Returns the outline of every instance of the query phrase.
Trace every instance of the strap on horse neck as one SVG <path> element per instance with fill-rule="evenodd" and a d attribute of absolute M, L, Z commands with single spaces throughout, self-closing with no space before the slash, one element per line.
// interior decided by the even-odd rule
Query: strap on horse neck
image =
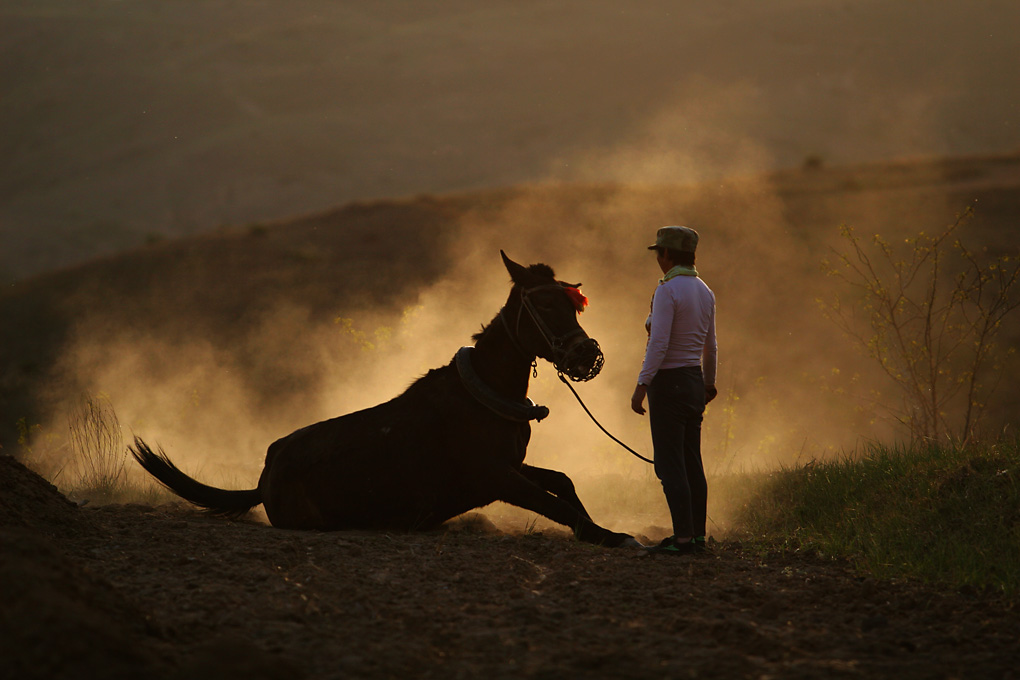
<path fill-rule="evenodd" d="M 520 402 L 508 399 L 498 394 L 490 387 L 484 383 L 474 370 L 471 361 L 471 354 L 474 348 L 470 346 L 464 346 L 455 354 L 455 363 L 463 385 L 475 399 L 498 415 L 508 420 L 517 422 L 540 421 L 549 415 L 549 411 L 547 407 L 535 404 L 530 398 L 525 402 Z"/>

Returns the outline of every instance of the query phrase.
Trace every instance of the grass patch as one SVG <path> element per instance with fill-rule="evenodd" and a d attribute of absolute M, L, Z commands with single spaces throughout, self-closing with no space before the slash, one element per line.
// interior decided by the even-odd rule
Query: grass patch
<path fill-rule="evenodd" d="M 52 480 L 59 490 L 75 502 L 99 505 L 118 503 L 139 503 L 147 505 L 157 505 L 178 500 L 177 496 L 145 475 L 138 482 L 138 475 L 130 475 L 127 468 L 128 456 L 123 440 L 122 429 L 112 403 L 106 395 L 85 392 L 68 415 L 68 430 L 65 448 L 67 457 L 64 464 L 52 476 Z M 30 433 L 26 422 L 24 428 L 26 441 Z M 33 451 L 26 446 L 30 458 Z"/>
<path fill-rule="evenodd" d="M 68 416 L 68 440 L 73 456 L 73 473 L 76 479 L 75 488 L 78 493 L 101 502 L 111 502 L 123 489 L 125 481 L 125 452 L 120 424 L 110 400 L 104 395 L 93 395 L 85 392 L 77 405 Z"/>
<path fill-rule="evenodd" d="M 799 549 L 851 562 L 856 568 L 879 577 L 901 577 L 957 586 L 971 586 L 1015 595 L 1020 593 L 1020 442 L 1015 440 L 961 448 L 937 446 L 891 447 L 871 446 L 856 456 L 763 474 L 759 486 L 739 512 L 739 523 L 755 543 L 772 548 Z"/>

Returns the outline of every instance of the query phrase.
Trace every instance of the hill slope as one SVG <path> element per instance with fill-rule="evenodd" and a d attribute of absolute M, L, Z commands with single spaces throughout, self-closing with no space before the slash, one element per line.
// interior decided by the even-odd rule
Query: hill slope
<path fill-rule="evenodd" d="M 1019 94 L 1012 67 L 1020 50 L 1020 5 L 1010 0 L 935 0 L 918 4 L 875 0 L 738 0 L 716 5 L 658 0 L 625 7 L 610 1 L 404 3 L 298 0 L 284 4 L 213 0 L 82 3 L 71 0 L 11 0 L 0 8 L 0 70 L 4 102 L 0 115 L 0 282 L 140 244 L 153 237 L 192 234 L 222 225 L 280 219 L 365 198 L 459 191 L 539 180 L 699 182 L 703 179 L 796 166 L 812 154 L 839 165 L 908 156 L 988 153 L 1020 149 Z"/>

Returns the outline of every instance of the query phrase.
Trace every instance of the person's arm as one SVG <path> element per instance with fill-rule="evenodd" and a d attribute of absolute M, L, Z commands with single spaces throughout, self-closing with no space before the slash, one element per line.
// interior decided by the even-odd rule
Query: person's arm
<path fill-rule="evenodd" d="M 715 311 L 714 296 L 713 297 L 713 306 L 706 338 L 705 344 L 703 348 L 702 360 L 705 383 L 706 399 L 706 403 L 710 402 L 717 396 L 718 392 L 715 384 L 717 376 L 718 356 L 718 351 L 716 333 Z"/>
<path fill-rule="evenodd" d="M 661 366 L 666 354 L 672 329 L 674 304 L 667 288 L 663 286 L 658 287 L 653 298 L 650 333 L 647 345 L 642 369 L 638 378 L 638 383 L 631 399 L 631 409 L 642 416 L 646 412 L 643 404 L 647 391 L 647 387 Z"/>

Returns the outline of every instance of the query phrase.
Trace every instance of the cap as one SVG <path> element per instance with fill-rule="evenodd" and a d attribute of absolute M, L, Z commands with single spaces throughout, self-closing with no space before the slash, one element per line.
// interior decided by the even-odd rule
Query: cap
<path fill-rule="evenodd" d="M 699 238 L 698 232 L 691 228 L 684 226 L 668 226 L 658 229 L 655 244 L 649 246 L 648 249 L 664 248 L 671 249 L 683 252 L 695 252 Z"/>

